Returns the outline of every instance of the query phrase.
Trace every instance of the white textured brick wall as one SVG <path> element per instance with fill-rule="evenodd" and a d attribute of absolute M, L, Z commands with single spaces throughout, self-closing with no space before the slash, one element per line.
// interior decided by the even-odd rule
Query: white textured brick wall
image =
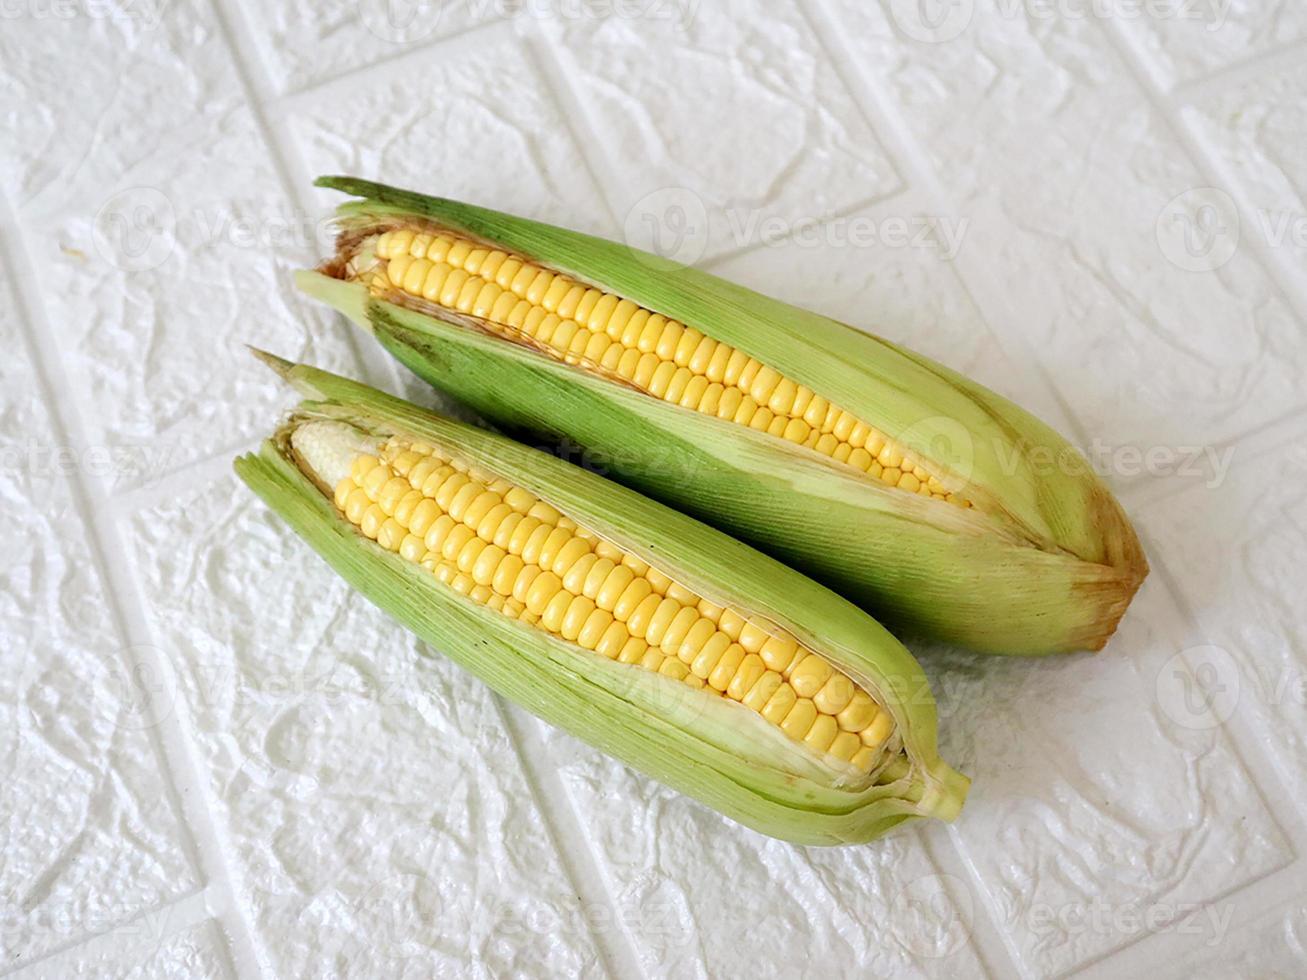
<path fill-rule="evenodd" d="M 575 0 L 355 0 L 277 5 L 227 0 L 13 0 L 0 24 L 0 503 L 8 532 L 0 578 L 0 974 L 25 977 L 820 976 L 1300 976 L 1307 972 L 1307 391 L 1307 7 L 1269 0 L 660 0 L 588 5 Z M 331 196 L 308 187 L 317 172 L 356 172 L 637 241 L 677 242 L 678 256 L 905 342 L 973 375 L 1055 422 L 1102 465 L 1145 535 L 1154 573 L 1107 652 L 1030 663 L 920 647 L 940 702 L 943 747 L 976 781 L 957 824 L 913 828 L 879 844 L 837 851 L 794 848 L 743 831 L 506 705 L 354 597 L 236 482 L 228 467 L 291 399 L 243 353 L 244 341 L 432 400 L 348 328 L 292 294 L 286 273 L 322 250 Z"/>

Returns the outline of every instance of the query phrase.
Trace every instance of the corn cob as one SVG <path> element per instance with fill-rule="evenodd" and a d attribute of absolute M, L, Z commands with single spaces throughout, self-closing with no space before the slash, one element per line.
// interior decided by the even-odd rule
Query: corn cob
<path fill-rule="evenodd" d="M 909 818 L 928 815 L 952 818 L 965 796 L 966 780 L 936 758 L 934 705 L 919 667 L 903 647 L 866 615 L 814 583 L 724 535 L 576 467 L 492 434 L 443 419 L 344 378 L 261 355 L 314 402 L 305 402 L 259 451 L 236 461 L 239 475 L 360 591 L 498 690 L 541 716 L 764 833 L 803 843 L 832 844 L 866 840 Z"/>
<path fill-rule="evenodd" d="M 460 236 L 424 233 L 402 226 L 379 234 L 366 257 L 355 256 L 352 276 L 365 278 L 373 295 L 402 294 L 407 303 L 428 302 L 440 309 L 477 317 L 492 332 L 513 342 L 534 346 L 563 363 L 579 365 L 668 402 L 773 435 L 822 454 L 892 486 L 966 506 L 964 499 L 947 491 L 930 464 L 866 422 L 740 350 L 602 289 L 586 286 L 566 275 Z"/>
<path fill-rule="evenodd" d="M 870 335 L 711 277 L 605 241 L 483 209 L 346 178 L 325 178 L 318 183 L 366 196 L 342 207 L 338 255 L 318 273 L 300 273 L 300 286 L 348 313 L 416 373 L 508 428 L 565 437 L 597 452 L 622 481 L 731 532 L 845 593 L 904 631 L 949 640 L 986 652 L 1032 654 L 1103 647 L 1148 569 L 1135 534 L 1111 494 L 1055 432 L 998 396 L 934 363 Z"/>

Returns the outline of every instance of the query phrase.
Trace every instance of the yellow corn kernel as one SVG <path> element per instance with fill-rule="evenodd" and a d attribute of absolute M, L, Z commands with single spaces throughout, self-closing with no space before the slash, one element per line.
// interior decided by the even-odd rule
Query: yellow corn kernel
<path fill-rule="evenodd" d="M 833 671 L 832 675 L 813 696 L 814 702 L 822 713 L 830 715 L 839 715 L 851 702 L 857 688 L 848 676 L 838 671 Z"/>
<path fill-rule="evenodd" d="M 431 446 L 390 440 L 378 456 L 360 454 L 331 492 L 331 500 L 358 529 L 474 602 L 611 660 L 648 670 L 713 696 L 725 696 L 815 749 L 849 761 L 877 752 L 892 733 L 892 719 L 848 678 L 776 625 L 714 604 L 511 483 L 459 460 L 439 458 Z M 691 360 L 705 339 L 677 324 L 663 324 L 660 344 L 676 333 Z M 756 384 L 771 383 L 760 367 L 747 366 Z M 594 316 L 613 315 L 619 304 L 607 302 Z M 468 261 L 492 261 L 490 253 Z"/>
<path fill-rule="evenodd" d="M 772 638 L 773 629 L 763 624 L 752 621 L 748 621 L 743 624 L 738 636 L 739 643 L 749 653 L 759 653 L 768 639 Z"/>
<path fill-rule="evenodd" d="M 872 748 L 876 748 L 882 745 L 888 737 L 893 727 L 892 719 L 887 712 L 880 710 L 873 722 L 859 734 L 864 745 Z"/>
<path fill-rule="evenodd" d="M 815 704 L 813 708 L 814 719 L 804 738 L 805 742 L 816 750 L 825 752 L 830 748 L 839 731 L 835 719 L 828 715 L 818 713 Z"/>
<path fill-rule="evenodd" d="M 656 593 L 651 592 L 631 613 L 626 622 L 627 629 L 634 635 L 645 639 L 651 620 L 664 603 L 664 598 Z M 670 620 L 671 611 L 664 614 L 664 619 Z"/>
<path fill-rule="evenodd" d="M 805 698 L 812 698 L 832 676 L 833 669 L 829 662 L 818 656 L 807 656 L 795 667 L 789 677 L 789 681 L 799 696 Z"/>
<path fill-rule="evenodd" d="M 798 644 L 794 637 L 787 634 L 768 637 L 757 651 L 767 668 L 782 673 L 790 667 L 798 653 Z"/>
<path fill-rule="evenodd" d="M 613 621 L 604 632 L 594 649 L 596 653 L 609 659 L 615 659 L 629 639 L 629 635 L 623 624 Z"/>
<path fill-rule="evenodd" d="M 737 644 L 731 644 L 721 656 L 707 675 L 699 674 L 706 677 L 708 685 L 720 692 L 726 692 L 740 667 L 746 655 L 744 649 Z M 698 666 L 699 661 L 695 660 L 695 665 Z"/>
<path fill-rule="evenodd" d="M 730 679 L 726 692 L 733 700 L 743 701 L 748 693 L 757 682 L 766 672 L 766 668 L 761 658 L 755 654 L 745 654 L 741 646 L 739 665 Z"/>
<path fill-rule="evenodd" d="M 675 656 L 681 645 L 688 635 L 691 629 L 695 627 L 700 619 L 696 608 L 682 605 L 663 633 L 658 645 L 670 656 Z M 668 601 L 676 601 L 669 598 Z"/>
<path fill-rule="evenodd" d="M 688 668 L 678 659 L 669 657 L 662 661 L 657 671 L 662 675 L 670 677 L 675 680 L 685 680 L 689 672 Z"/>
<path fill-rule="evenodd" d="M 723 609 L 719 615 L 718 624 L 720 629 L 733 640 L 738 641 L 742 634 L 745 624 L 745 619 L 733 609 Z"/>
<path fill-rule="evenodd" d="M 787 684 L 781 684 L 774 692 L 762 709 L 761 714 L 766 720 L 775 724 L 781 724 L 794 706 L 797 700 L 797 696 L 792 688 Z"/>
<path fill-rule="evenodd" d="M 613 610 L 615 616 L 618 620 L 629 623 L 629 619 L 638 608 L 648 599 L 654 596 L 652 587 L 645 577 L 633 579 L 616 601 Z M 660 602 L 662 597 L 657 597 Z"/>
<path fill-rule="evenodd" d="M 852 761 L 857 753 L 863 748 L 860 738 L 852 733 L 839 730 L 832 740 L 827 750 L 832 755 L 845 761 Z"/>
<path fill-rule="evenodd" d="M 805 738 L 813 726 L 818 716 L 818 712 L 810 699 L 797 698 L 784 719 L 780 723 L 782 730 L 792 737 L 798 739 Z"/>
<path fill-rule="evenodd" d="M 698 610 L 693 607 L 685 607 L 681 615 L 689 614 L 694 617 L 694 621 L 674 649 L 668 649 L 668 637 L 665 637 L 663 647 L 667 652 L 676 654 L 680 659 L 690 662 L 706 649 L 707 645 L 718 637 L 722 638 L 715 641 L 715 645 L 720 646 L 722 642 L 730 646 L 729 638 L 717 630 L 715 623 L 699 615 Z"/>
<path fill-rule="evenodd" d="M 651 614 L 644 636 L 645 640 L 651 646 L 660 646 L 663 636 L 684 607 L 674 599 L 668 598 L 662 598 L 659 605 Z"/>
<path fill-rule="evenodd" d="M 641 639 L 635 636 L 629 636 L 618 655 L 619 662 L 629 664 L 638 663 L 642 660 L 648 645 Z"/>
<path fill-rule="evenodd" d="M 559 631 L 564 638 L 570 640 L 576 640 L 579 636 L 583 627 L 590 616 L 595 610 L 593 603 L 584 597 L 569 594 L 569 601 L 561 623 Z"/>

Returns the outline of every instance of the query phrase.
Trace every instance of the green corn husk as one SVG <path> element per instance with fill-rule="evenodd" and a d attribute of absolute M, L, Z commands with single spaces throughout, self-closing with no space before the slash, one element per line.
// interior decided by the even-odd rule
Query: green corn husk
<path fill-rule="evenodd" d="M 340 207 L 342 250 L 372 230 L 412 220 L 492 244 L 692 326 L 747 353 L 865 420 L 934 464 L 974 504 L 968 510 L 898 490 L 802 447 L 670 403 L 482 330 L 473 318 L 456 313 L 439 317 L 369 296 L 364 285 L 341 280 L 341 260 L 298 276 L 300 288 L 351 316 L 408 368 L 509 431 L 574 441 L 615 478 L 747 541 L 838 590 L 902 633 L 940 639 L 989 653 L 1035 655 L 1103 647 L 1148 570 L 1137 536 L 1114 497 L 1064 439 L 1033 416 L 982 386 L 920 355 L 843 324 L 620 244 L 463 203 L 421 195 L 351 178 L 329 177 L 317 183 L 363 197 Z"/>
<path fill-rule="evenodd" d="M 797 843 L 826 845 L 865 842 L 910 819 L 926 816 L 952 819 L 962 806 L 969 781 L 937 757 L 936 709 L 920 667 L 905 648 L 868 615 L 809 579 L 712 528 L 571 464 L 498 435 L 434 415 L 399 399 L 318 369 L 260 355 L 307 399 L 270 440 L 234 462 L 238 475 L 343 577 L 377 606 L 501 694 L 562 729 L 757 831 Z M 707 599 L 770 618 L 841 669 L 891 713 L 902 748 L 871 775 L 796 743 L 749 709 L 645 669 L 613 661 L 472 601 L 422 568 L 364 537 L 336 508 L 326 489 L 303 469 L 290 440 L 295 427 L 317 420 L 335 420 L 372 436 L 425 441 L 525 488 L 602 537 L 648 561 Z"/>

